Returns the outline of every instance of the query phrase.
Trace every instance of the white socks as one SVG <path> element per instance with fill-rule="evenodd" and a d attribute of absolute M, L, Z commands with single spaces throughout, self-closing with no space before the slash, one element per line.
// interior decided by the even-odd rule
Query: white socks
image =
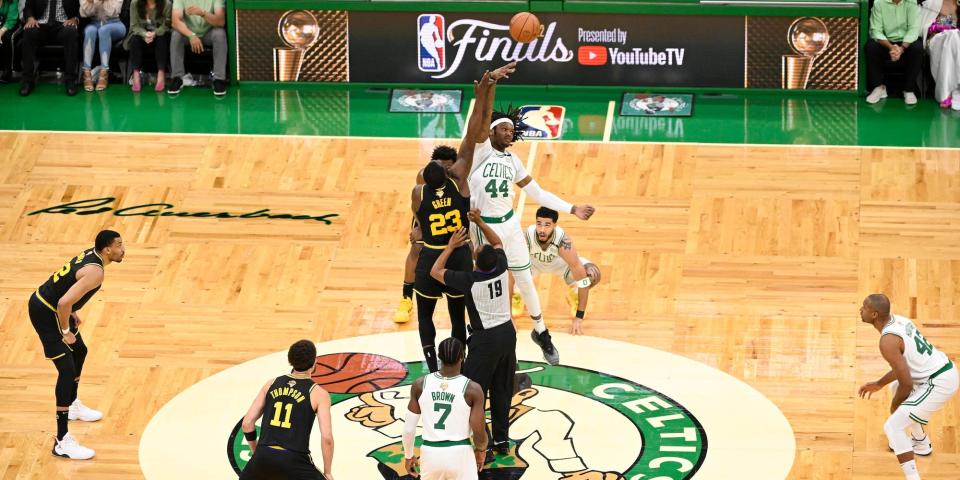
<path fill-rule="evenodd" d="M 538 334 L 544 332 L 546 329 L 546 327 L 541 314 L 541 318 L 532 318 L 534 329 Z"/>
<path fill-rule="evenodd" d="M 911 460 L 900 465 L 906 477 L 906 480 L 922 480 L 917 469 L 915 460 Z"/>

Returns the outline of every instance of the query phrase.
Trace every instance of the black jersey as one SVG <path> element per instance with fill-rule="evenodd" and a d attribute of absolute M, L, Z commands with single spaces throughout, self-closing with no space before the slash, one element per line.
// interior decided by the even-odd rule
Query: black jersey
<path fill-rule="evenodd" d="M 81 268 L 92 264 L 103 268 L 103 260 L 95 250 L 91 248 L 70 259 L 44 283 L 38 289 L 39 297 L 51 307 L 55 309 L 60 300 L 77 281 L 76 274 Z M 98 285 L 80 298 L 73 306 L 72 311 L 79 311 L 85 304 L 102 286 Z"/>
<path fill-rule="evenodd" d="M 318 387 L 311 378 L 298 378 L 288 375 L 284 375 L 276 378 L 266 395 L 263 417 L 258 445 L 281 447 L 290 451 L 304 453 L 310 453 L 309 444 L 310 436 L 316 416 L 310 397 L 312 389 Z"/>
<path fill-rule="evenodd" d="M 462 196 L 456 183 L 452 179 L 446 178 L 443 188 L 435 189 L 423 184 L 421 191 L 421 202 L 416 217 L 421 227 L 422 238 L 425 246 L 440 249 L 444 248 L 448 243 L 452 234 L 461 228 L 468 227 L 469 223 L 467 216 L 470 206 L 470 198 Z"/>

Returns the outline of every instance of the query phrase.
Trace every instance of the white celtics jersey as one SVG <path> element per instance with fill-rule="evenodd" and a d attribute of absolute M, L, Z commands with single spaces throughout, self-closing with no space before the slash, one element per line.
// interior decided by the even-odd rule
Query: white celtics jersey
<path fill-rule="evenodd" d="M 907 363 L 912 380 L 924 380 L 948 363 L 948 357 L 942 352 L 938 350 L 922 336 L 910 319 L 896 315 L 891 315 L 891 319 L 883 328 L 882 335 L 892 334 L 901 337 L 904 343 L 904 357 Z"/>
<path fill-rule="evenodd" d="M 470 381 L 467 377 L 460 375 L 450 378 L 443 377 L 438 373 L 433 373 L 424 377 L 423 390 L 418 400 L 423 426 L 422 439 L 430 441 L 457 441 L 469 439 L 471 431 L 470 424 L 470 417 L 471 409 L 465 401 L 465 393 Z"/>
<path fill-rule="evenodd" d="M 476 146 L 472 168 L 469 178 L 469 184 L 471 195 L 471 206 L 480 209 L 481 216 L 490 217 L 500 217 L 505 215 L 513 209 L 515 192 L 512 185 L 529 176 L 519 159 L 513 153 L 496 151 L 488 140 Z"/>
<path fill-rule="evenodd" d="M 568 267 L 567 263 L 560 257 L 559 250 L 561 243 L 565 237 L 565 231 L 559 226 L 555 227 L 554 231 L 545 248 L 538 241 L 536 230 L 536 225 L 530 225 L 526 231 L 526 238 L 529 249 L 532 267 L 540 272 L 547 273 L 563 273 Z"/>

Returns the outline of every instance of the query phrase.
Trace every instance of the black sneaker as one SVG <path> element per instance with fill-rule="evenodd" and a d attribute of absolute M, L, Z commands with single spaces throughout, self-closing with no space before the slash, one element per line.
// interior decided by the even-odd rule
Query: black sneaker
<path fill-rule="evenodd" d="M 183 85 L 183 81 L 181 77 L 176 77 L 171 80 L 167 90 L 168 94 L 177 94 L 181 92 Z"/>
<path fill-rule="evenodd" d="M 215 96 L 222 96 L 226 95 L 226 81 L 217 79 L 213 80 L 213 92 Z"/>
<path fill-rule="evenodd" d="M 537 344 L 542 350 L 544 358 L 548 364 L 553 365 L 559 364 L 559 354 L 552 342 L 549 330 L 545 330 L 544 332 L 538 334 L 534 329 L 531 333 L 531 337 L 535 344 Z"/>
<path fill-rule="evenodd" d="M 532 380 L 528 374 L 524 373 L 515 374 L 514 383 L 514 389 L 513 394 L 515 395 L 519 392 L 526 389 L 531 388 L 532 384 Z"/>
<path fill-rule="evenodd" d="M 19 95 L 25 97 L 30 95 L 34 88 L 34 83 L 30 81 L 25 81 L 21 83 L 21 87 L 19 91 Z"/>
<path fill-rule="evenodd" d="M 493 442 L 489 449 L 493 455 L 508 455 L 510 452 L 510 444 L 509 440 L 504 442 L 494 443 Z"/>
<path fill-rule="evenodd" d="M 65 85 L 65 89 L 66 95 L 71 97 L 77 95 L 78 91 L 78 87 L 76 82 L 67 80 Z"/>

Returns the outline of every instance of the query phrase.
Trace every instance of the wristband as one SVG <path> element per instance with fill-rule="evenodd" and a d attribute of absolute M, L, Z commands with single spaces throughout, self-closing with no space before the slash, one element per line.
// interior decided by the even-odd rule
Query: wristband
<path fill-rule="evenodd" d="M 254 431 L 250 432 L 243 432 L 244 438 L 248 441 L 252 442 L 257 440 L 257 433 L 255 429 Z"/>
<path fill-rule="evenodd" d="M 576 313 L 575 317 L 582 320 L 583 318 L 584 320 L 585 311 L 583 310 L 577 310 Z"/>
<path fill-rule="evenodd" d="M 591 286 L 592 282 L 589 276 L 587 276 L 582 279 L 578 281 L 575 282 L 575 285 L 579 288 L 587 288 Z"/>
<path fill-rule="evenodd" d="M 197 35 L 195 33 L 191 33 L 191 35 L 189 37 L 190 39 L 197 38 Z"/>

